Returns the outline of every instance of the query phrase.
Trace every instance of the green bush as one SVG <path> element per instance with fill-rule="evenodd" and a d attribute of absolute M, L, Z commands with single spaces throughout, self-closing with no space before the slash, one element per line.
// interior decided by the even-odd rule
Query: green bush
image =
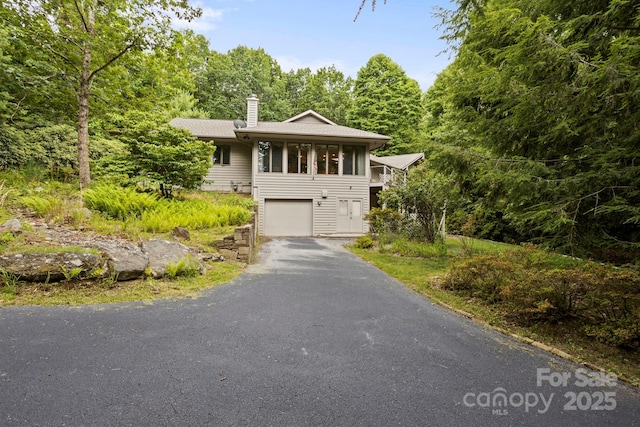
<path fill-rule="evenodd" d="M 587 335 L 609 344 L 636 348 L 640 346 L 640 275 L 637 270 L 616 268 L 591 262 L 582 262 L 565 258 L 559 261 L 554 255 L 527 247 L 507 251 L 502 255 L 483 255 L 460 261 L 451 266 L 442 286 L 457 293 L 477 298 L 488 304 L 498 305 L 508 320 L 525 325 L 537 322 L 555 322 L 565 319 L 570 319 L 578 322 L 578 327 Z"/>
<path fill-rule="evenodd" d="M 363 218 L 369 222 L 371 233 L 376 234 L 388 232 L 398 232 L 402 229 L 402 225 L 404 221 L 404 215 L 396 209 L 382 208 L 372 208 L 367 215 Z"/>
<path fill-rule="evenodd" d="M 354 244 L 355 247 L 363 249 L 368 249 L 373 247 L 374 243 L 373 239 L 368 235 L 362 235 L 364 236 L 359 236 L 356 240 Z"/>

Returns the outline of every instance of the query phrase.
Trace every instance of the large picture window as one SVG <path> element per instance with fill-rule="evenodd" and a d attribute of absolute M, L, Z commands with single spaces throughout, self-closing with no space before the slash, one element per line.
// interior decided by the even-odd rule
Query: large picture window
<path fill-rule="evenodd" d="M 327 174 L 331 175 L 333 174 L 337 175 L 339 168 L 339 145 L 327 144 L 316 144 L 316 152 L 317 174 Z"/>
<path fill-rule="evenodd" d="M 216 145 L 215 151 L 213 155 L 213 165 L 230 165 L 230 155 L 231 147 L 228 145 Z"/>
<path fill-rule="evenodd" d="M 311 148 L 311 144 L 295 143 L 287 143 L 288 173 L 308 174 L 308 165 Z"/>
<path fill-rule="evenodd" d="M 259 151 L 258 166 L 260 172 L 283 172 L 283 142 L 260 141 L 258 144 L 259 146 Z"/>
<path fill-rule="evenodd" d="M 343 145 L 343 175 L 365 175 L 365 147 L 356 145 Z"/>

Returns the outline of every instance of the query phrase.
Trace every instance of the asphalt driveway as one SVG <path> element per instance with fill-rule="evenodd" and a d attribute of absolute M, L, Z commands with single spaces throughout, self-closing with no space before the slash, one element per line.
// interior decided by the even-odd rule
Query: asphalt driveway
<path fill-rule="evenodd" d="M 431 303 L 343 249 L 341 240 L 316 239 L 276 239 L 262 246 L 260 261 L 232 282 L 204 292 L 199 298 L 141 303 L 60 308 L 33 307 L 0 309 L 0 425 L 5 426 L 184 426 L 309 426 L 402 426 L 561 425 L 565 426 L 640 425 L 640 394 L 606 374 L 592 372 L 480 326 Z"/>

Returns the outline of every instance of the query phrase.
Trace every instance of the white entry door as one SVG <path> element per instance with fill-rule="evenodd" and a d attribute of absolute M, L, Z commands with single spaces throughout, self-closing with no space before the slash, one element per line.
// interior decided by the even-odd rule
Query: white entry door
<path fill-rule="evenodd" d="M 339 233 L 363 233 L 363 218 L 362 199 L 338 199 L 338 208 L 337 231 Z"/>

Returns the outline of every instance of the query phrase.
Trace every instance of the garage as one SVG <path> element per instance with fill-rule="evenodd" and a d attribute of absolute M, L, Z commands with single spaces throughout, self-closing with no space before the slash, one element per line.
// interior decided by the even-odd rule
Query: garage
<path fill-rule="evenodd" d="M 309 236 L 313 235 L 313 200 L 292 200 L 266 199 L 264 206 L 264 235 L 269 236 Z"/>

